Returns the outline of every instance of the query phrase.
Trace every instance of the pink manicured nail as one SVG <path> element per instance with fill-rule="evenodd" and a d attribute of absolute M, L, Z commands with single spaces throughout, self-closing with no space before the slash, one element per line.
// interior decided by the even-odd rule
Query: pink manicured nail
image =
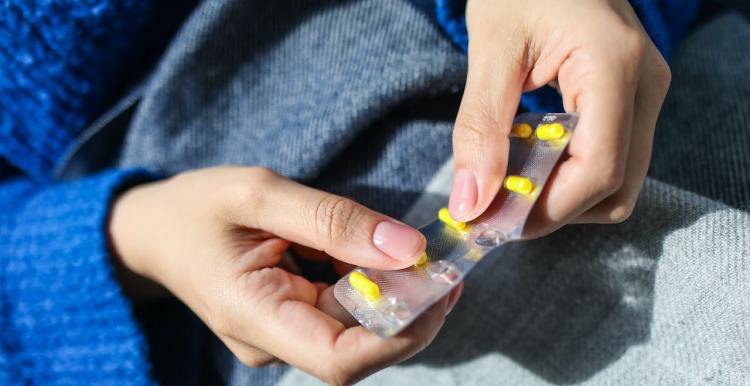
<path fill-rule="evenodd" d="M 450 212 L 456 220 L 467 220 L 466 216 L 474 209 L 477 199 L 477 183 L 473 171 L 466 169 L 460 169 L 455 173 L 454 182 L 449 203 L 449 208 Z"/>
<path fill-rule="evenodd" d="M 376 226 L 373 236 L 373 242 L 378 249 L 393 258 L 397 260 L 407 261 L 416 259 L 424 246 L 426 242 L 424 236 L 420 233 L 412 228 L 399 224 L 387 221 L 382 221 Z"/>

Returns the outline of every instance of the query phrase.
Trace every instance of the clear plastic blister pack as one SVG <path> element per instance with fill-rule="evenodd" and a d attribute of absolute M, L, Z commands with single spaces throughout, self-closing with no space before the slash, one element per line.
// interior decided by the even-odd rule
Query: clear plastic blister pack
<path fill-rule="evenodd" d="M 441 209 L 437 219 L 419 229 L 427 238 L 426 252 L 415 266 L 403 270 L 391 271 L 357 268 L 339 280 L 334 287 L 334 297 L 365 328 L 381 336 L 391 336 L 397 334 L 462 281 L 471 269 L 489 252 L 504 243 L 520 239 L 527 218 L 544 185 L 566 147 L 575 129 L 578 117 L 574 114 L 541 114 L 525 113 L 517 117 L 512 128 L 508 166 L 503 186 L 493 202 L 483 215 L 471 222 L 464 223 L 453 220 L 446 208 Z"/>

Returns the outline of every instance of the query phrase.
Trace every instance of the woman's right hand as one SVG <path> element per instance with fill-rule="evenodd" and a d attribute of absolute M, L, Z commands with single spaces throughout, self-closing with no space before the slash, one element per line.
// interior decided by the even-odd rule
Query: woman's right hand
<path fill-rule="evenodd" d="M 166 180 L 135 187 L 121 195 L 114 204 L 109 225 L 115 251 L 129 270 L 160 283 L 190 307 L 242 362 L 250 366 L 262 366 L 281 359 L 331 384 L 349 384 L 390 365 L 403 361 L 426 347 L 433 339 L 460 295 L 460 287 L 434 306 L 399 336 L 383 339 L 352 323 L 332 295 L 332 287 L 316 283 L 278 267 L 283 254 L 291 242 L 319 250 L 347 263 L 381 269 L 398 269 L 413 265 L 425 248 L 425 239 L 419 232 L 391 218 L 368 209 L 350 200 L 307 187 L 262 168 L 238 167 L 220 167 L 187 172 Z"/>

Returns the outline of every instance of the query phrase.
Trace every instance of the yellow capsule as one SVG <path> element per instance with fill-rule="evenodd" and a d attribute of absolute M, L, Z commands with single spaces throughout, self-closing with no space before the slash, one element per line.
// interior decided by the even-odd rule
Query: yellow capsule
<path fill-rule="evenodd" d="M 505 188 L 511 191 L 526 195 L 530 194 L 533 190 L 534 186 L 531 180 L 527 178 L 519 176 L 509 176 L 505 178 L 504 184 Z"/>
<path fill-rule="evenodd" d="M 372 281 L 364 274 L 360 272 L 355 270 L 350 273 L 349 278 L 349 284 L 367 300 L 367 301 L 372 302 L 378 300 L 381 296 L 380 290 L 377 284 Z"/>
<path fill-rule="evenodd" d="M 438 218 L 444 223 L 448 226 L 456 230 L 462 231 L 468 227 L 466 223 L 454 220 L 450 215 L 448 208 L 441 208 L 438 213 Z"/>
<path fill-rule="evenodd" d="M 541 124 L 537 127 L 536 134 L 539 139 L 548 141 L 553 140 L 559 139 L 563 137 L 565 133 L 565 127 L 560 123 L 555 123 Z"/>
<path fill-rule="evenodd" d="M 429 259 L 425 252 L 423 253 L 415 264 L 416 267 L 419 268 L 426 266 L 429 261 Z"/>
<path fill-rule="evenodd" d="M 532 135 L 533 129 L 529 124 L 525 123 L 518 124 L 514 124 L 512 127 L 511 134 L 512 137 L 523 138 L 525 139 L 530 137 Z"/>

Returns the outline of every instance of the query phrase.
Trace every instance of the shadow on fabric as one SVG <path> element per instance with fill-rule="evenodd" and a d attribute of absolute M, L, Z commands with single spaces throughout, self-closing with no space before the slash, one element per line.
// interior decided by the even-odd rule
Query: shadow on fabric
<path fill-rule="evenodd" d="M 511 243 L 488 255 L 467 279 L 464 293 L 439 336 L 427 350 L 406 364 L 420 363 L 437 367 L 453 366 L 494 351 L 506 356 L 549 382 L 560 384 L 571 384 L 584 381 L 614 362 L 631 347 L 649 341 L 654 301 L 654 282 L 664 239 L 674 231 L 690 225 L 707 213 L 681 210 L 680 203 L 666 206 L 657 191 L 642 198 L 632 218 L 625 223 L 613 226 L 592 225 L 570 226 L 544 238 L 531 242 Z"/>

